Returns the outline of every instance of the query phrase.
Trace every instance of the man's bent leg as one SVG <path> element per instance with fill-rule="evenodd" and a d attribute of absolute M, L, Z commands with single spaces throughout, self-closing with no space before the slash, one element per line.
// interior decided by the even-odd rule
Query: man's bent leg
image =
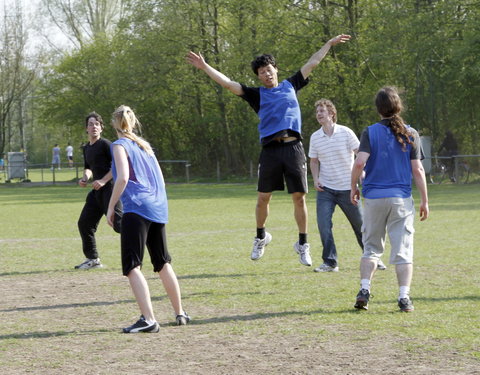
<path fill-rule="evenodd" d="M 317 223 L 323 248 L 322 257 L 324 264 L 334 268 L 337 266 L 337 253 L 332 231 L 333 224 L 332 223 L 332 218 L 335 208 L 335 203 L 333 195 L 330 191 L 326 190 L 322 191 L 318 191 L 316 205 Z"/>
<path fill-rule="evenodd" d="M 271 193 L 258 192 L 258 197 L 256 207 L 256 222 L 257 228 L 264 228 L 265 226 L 269 211 L 269 203 L 271 199 L 272 193 L 270 192 Z"/>
<path fill-rule="evenodd" d="M 360 203 L 356 206 L 351 203 L 350 198 L 350 191 L 341 192 L 338 196 L 338 204 L 344 213 L 348 220 L 356 236 L 357 242 L 363 251 L 362 231 L 361 230 L 363 222 L 363 214 L 362 207 Z"/>
<path fill-rule="evenodd" d="M 395 266 L 396 270 L 398 285 L 399 287 L 403 286 L 410 287 L 413 273 L 413 264 L 411 263 L 406 263 L 404 264 L 398 264 Z"/>
<path fill-rule="evenodd" d="M 271 197 L 272 193 L 258 192 L 258 196 L 256 208 L 256 216 L 257 232 L 256 236 L 254 240 L 253 247 L 251 254 L 251 260 L 258 260 L 263 256 L 265 248 L 272 239 L 272 235 L 265 231 L 265 226 L 269 211 L 269 204 Z"/>
<path fill-rule="evenodd" d="M 98 206 L 92 190 L 87 196 L 86 201 L 78 221 L 78 227 L 82 242 L 83 251 L 86 258 L 90 259 L 94 259 L 98 258 L 98 254 L 96 246 L 95 235 L 99 222 L 103 214 L 101 207 Z"/>
<path fill-rule="evenodd" d="M 372 280 L 374 274 L 377 267 L 377 260 L 372 258 L 368 258 L 362 257 L 361 259 L 360 268 L 360 272 L 361 280 Z"/>
<path fill-rule="evenodd" d="M 305 196 L 305 193 L 296 192 L 292 194 L 292 198 L 294 205 L 294 215 L 298 228 L 299 233 L 307 233 L 307 223 L 308 225 L 307 219 L 308 215 Z"/>

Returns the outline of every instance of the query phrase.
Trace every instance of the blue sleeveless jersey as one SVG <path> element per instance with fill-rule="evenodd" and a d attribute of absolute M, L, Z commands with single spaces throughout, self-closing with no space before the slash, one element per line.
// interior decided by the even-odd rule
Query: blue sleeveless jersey
<path fill-rule="evenodd" d="M 129 171 L 129 177 L 127 185 L 121 197 L 124 213 L 135 213 L 153 222 L 164 223 L 168 223 L 168 207 L 164 179 L 156 157 L 148 154 L 139 147 L 133 140 L 122 138 L 112 143 L 112 155 L 114 145 L 119 145 L 125 148 L 128 155 Z M 117 177 L 117 173 L 114 158 L 112 158 L 112 173 L 115 181 Z"/>
<path fill-rule="evenodd" d="M 260 109 L 258 113 L 260 121 L 258 128 L 261 139 L 283 130 L 288 129 L 301 133 L 301 117 L 300 108 L 294 87 L 288 80 L 283 80 L 277 87 L 271 88 L 260 87 Z"/>
<path fill-rule="evenodd" d="M 393 133 L 389 127 L 379 123 L 368 126 L 368 136 L 370 144 L 370 154 L 365 167 L 366 176 L 363 185 L 362 192 L 364 197 L 372 199 L 398 197 L 407 198 L 411 196 L 412 186 L 411 188 L 412 173 L 410 155 L 411 145 L 407 144 L 404 152 L 401 145 L 396 139 Z"/>

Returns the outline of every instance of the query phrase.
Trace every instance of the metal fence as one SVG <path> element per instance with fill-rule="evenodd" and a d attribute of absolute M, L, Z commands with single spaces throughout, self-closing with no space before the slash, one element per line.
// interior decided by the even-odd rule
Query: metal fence
<path fill-rule="evenodd" d="M 438 184 L 446 182 L 459 184 L 474 183 L 480 183 L 480 155 L 455 155 L 451 156 L 434 156 L 426 157 L 423 161 L 424 168 L 428 177 L 428 181 L 433 184 Z"/>
<path fill-rule="evenodd" d="M 0 164 L 0 183 L 9 183 L 22 182 L 44 184 L 76 184 L 83 174 L 83 163 L 75 163 L 71 166 L 63 163 L 59 168 L 44 164 L 30 164 L 20 155 L 16 155 L 2 167 Z M 256 180 L 256 165 L 250 161 L 243 172 L 232 175 L 231 171 L 219 162 L 213 164 L 208 168 L 196 168 L 187 160 L 159 160 L 166 182 L 188 183 L 193 182 L 250 182 Z M 444 183 L 465 184 L 480 183 L 480 155 L 455 155 L 451 157 L 443 156 L 426 156 L 422 162 L 426 172 L 428 182 L 434 184 Z"/>
<path fill-rule="evenodd" d="M 47 184 L 64 184 L 69 183 L 76 184 L 79 179 L 83 176 L 83 171 L 84 167 L 83 163 L 73 163 L 73 165 L 65 164 L 60 164 L 60 167 L 44 164 L 31 164 L 26 161 L 23 156 L 18 155 L 15 159 L 8 160 L 4 166 L 0 166 L 0 182 L 5 183 L 13 183 L 17 182 Z M 190 170 L 191 164 L 186 160 L 159 160 L 166 179 L 170 177 L 178 181 L 190 183 Z"/>

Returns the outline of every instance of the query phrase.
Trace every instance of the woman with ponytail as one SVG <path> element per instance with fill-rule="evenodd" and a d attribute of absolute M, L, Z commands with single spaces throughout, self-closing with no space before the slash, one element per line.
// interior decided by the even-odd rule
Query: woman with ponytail
<path fill-rule="evenodd" d="M 360 193 L 357 184 L 364 169 L 365 173 L 362 190 L 364 198 L 364 224 L 362 232 L 364 251 L 360 264 L 361 282 L 360 290 L 356 298 L 355 308 L 367 310 L 370 294 L 371 281 L 377 267 L 377 263 L 384 251 L 385 235 L 388 230 L 391 247 L 389 262 L 395 265 L 399 289 L 398 306 L 401 311 L 408 312 L 413 311 L 414 307 L 409 295 L 413 269 L 413 225 L 415 211 L 411 185 L 412 175 L 420 195 L 420 221 L 427 219 L 429 214 L 427 188 L 424 169 L 421 162 L 422 154 L 419 136 L 416 130 L 405 124 L 400 115 L 403 108 L 401 99 L 396 89 L 392 87 L 384 87 L 378 91 L 374 101 L 381 120 L 365 129 L 362 134 L 358 154 L 352 170 L 351 200 L 354 205 L 358 203 Z"/>
<path fill-rule="evenodd" d="M 127 276 L 134 295 L 141 312 L 141 316 L 136 323 L 123 329 L 123 333 L 152 332 L 159 332 L 159 326 L 154 316 L 148 284 L 141 270 L 143 260 L 145 244 L 149 252 L 154 272 L 158 272 L 161 280 L 175 312 L 177 325 L 186 325 L 190 320 L 188 314 L 183 310 L 179 283 L 171 265 L 171 258 L 167 249 L 165 225 L 168 221 L 168 208 L 164 180 L 159 164 L 149 143 L 137 135 L 135 131 L 140 128 L 140 124 L 132 110 L 127 106 L 122 105 L 113 112 L 112 125 L 117 132 L 118 140 L 112 143 L 112 172 L 115 182 L 109 205 L 107 216 L 110 225 L 113 225 L 114 210 L 115 204 L 121 199 L 123 206 L 123 211 L 121 235 L 121 251 L 123 275 Z"/>

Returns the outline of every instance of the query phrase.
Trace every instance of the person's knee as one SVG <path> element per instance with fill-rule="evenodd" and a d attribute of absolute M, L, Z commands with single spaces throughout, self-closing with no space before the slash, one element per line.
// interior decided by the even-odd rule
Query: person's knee
<path fill-rule="evenodd" d="M 135 265 L 137 266 L 134 266 L 129 270 L 125 272 L 124 271 L 124 276 L 130 278 L 134 276 L 139 272 L 141 273 L 141 266 L 139 265 Z"/>
<path fill-rule="evenodd" d="M 292 195 L 292 199 L 295 205 L 299 206 L 300 207 L 306 206 L 306 200 L 305 193 L 293 193 Z"/>
<path fill-rule="evenodd" d="M 78 228 L 80 232 L 84 232 L 88 231 L 88 222 L 80 217 L 77 223 Z"/>
<path fill-rule="evenodd" d="M 261 206 L 266 206 L 269 204 L 271 197 L 271 193 L 259 193 L 258 196 L 257 202 L 257 206 L 263 207 Z"/>

